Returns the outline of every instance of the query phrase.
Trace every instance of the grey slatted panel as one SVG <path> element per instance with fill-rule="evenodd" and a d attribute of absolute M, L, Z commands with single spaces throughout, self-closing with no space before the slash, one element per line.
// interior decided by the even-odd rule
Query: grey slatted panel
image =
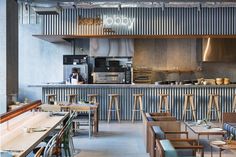
<path fill-rule="evenodd" d="M 119 11 L 109 8 L 111 9 L 63 9 L 61 14 L 57 15 L 43 15 L 43 34 L 49 34 L 56 35 L 60 34 L 64 35 L 77 34 L 103 34 L 102 30 L 102 26 L 92 25 L 88 26 L 84 25 L 78 25 L 78 16 L 89 18 L 89 17 L 94 18 L 99 15 L 100 15 L 102 19 L 104 14 L 111 15 L 116 15 L 114 14 L 122 15 L 126 17 L 133 17 L 135 21 L 133 28 L 129 30 L 125 27 L 114 27 L 116 34 L 124 34 L 151 35 L 180 35 L 203 34 L 223 34 L 227 35 L 231 34 L 235 34 L 236 30 L 234 28 L 236 24 L 236 17 L 235 12 L 236 8 L 201 8 L 200 12 L 197 8 L 166 8 L 163 10 L 160 8 L 123 8 Z"/>
<path fill-rule="evenodd" d="M 196 108 L 196 113 L 197 119 L 202 119 L 206 117 L 207 113 L 207 107 L 209 99 L 208 94 L 211 93 L 216 93 L 220 94 L 219 101 L 220 108 L 222 112 L 231 112 L 232 108 L 232 103 L 234 94 L 236 93 L 236 89 L 233 87 L 190 87 L 192 88 L 184 87 L 130 87 L 132 88 L 124 87 L 114 87 L 97 86 L 85 88 L 83 87 L 57 87 L 53 88 L 47 87 L 43 87 L 42 94 L 42 101 L 45 102 L 46 94 L 52 94 L 52 93 L 57 95 L 57 101 L 67 101 L 66 94 L 77 94 L 79 100 L 87 100 L 87 94 L 91 93 L 95 93 L 99 94 L 98 99 L 97 99 L 100 105 L 100 109 L 99 114 L 101 120 L 107 120 L 107 112 L 109 100 L 108 99 L 108 94 L 115 93 L 120 94 L 119 100 L 120 104 L 121 120 L 131 120 L 132 111 L 133 107 L 133 94 L 138 93 L 144 93 L 143 101 L 144 109 L 147 112 L 156 112 L 158 108 L 159 104 L 159 98 L 158 93 L 169 93 L 169 104 L 172 115 L 176 116 L 178 120 L 182 118 L 183 105 L 184 99 L 184 94 L 189 93 L 194 94 L 194 101 Z M 141 116 L 136 112 L 136 118 L 141 121 Z M 112 116 L 113 121 L 117 118 L 114 112 Z M 187 113 L 187 118 L 191 118 L 191 114 Z M 214 113 L 213 112 L 212 117 L 214 120 L 216 117 Z"/>

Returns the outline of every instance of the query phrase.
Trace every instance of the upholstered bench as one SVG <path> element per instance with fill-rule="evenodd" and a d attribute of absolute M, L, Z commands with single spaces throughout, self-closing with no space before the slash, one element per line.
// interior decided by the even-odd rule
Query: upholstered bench
<path fill-rule="evenodd" d="M 227 131 L 227 134 L 228 138 L 231 134 L 233 135 L 233 139 L 236 140 L 236 113 L 234 112 L 229 113 L 231 112 L 227 113 L 223 113 L 223 129 Z"/>
<path fill-rule="evenodd" d="M 233 136 L 233 139 L 236 140 L 236 123 L 229 123 L 227 122 L 223 124 L 223 129 L 227 131 L 227 136 L 230 137 L 232 133 Z"/>

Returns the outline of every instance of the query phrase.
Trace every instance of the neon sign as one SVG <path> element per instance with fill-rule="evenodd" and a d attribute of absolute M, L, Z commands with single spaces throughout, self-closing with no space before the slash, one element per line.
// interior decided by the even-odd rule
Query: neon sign
<path fill-rule="evenodd" d="M 118 26 L 128 27 L 128 29 L 134 28 L 133 27 L 133 23 L 134 25 L 135 19 L 133 18 L 131 18 L 120 15 L 104 15 L 103 18 L 103 26 L 108 27 L 116 26 L 120 27 Z"/>

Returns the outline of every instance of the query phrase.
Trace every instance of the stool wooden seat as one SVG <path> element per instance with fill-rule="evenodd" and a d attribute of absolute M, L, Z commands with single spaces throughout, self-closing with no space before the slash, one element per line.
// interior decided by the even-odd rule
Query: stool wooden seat
<path fill-rule="evenodd" d="M 112 110 L 113 112 L 114 110 L 117 114 L 118 121 L 120 122 L 119 109 L 119 103 L 118 105 L 119 101 L 118 100 L 119 94 L 108 94 L 109 98 L 110 98 L 109 102 L 108 115 L 108 122 L 109 124 L 111 113 Z M 115 109 L 113 110 L 112 109 L 112 105 L 114 104 L 115 105 Z"/>
<path fill-rule="evenodd" d="M 50 102 L 55 102 L 56 100 L 56 94 L 46 94 L 46 98 L 47 102 L 46 103 L 50 104 Z"/>
<path fill-rule="evenodd" d="M 76 103 L 77 101 L 77 94 L 67 94 L 68 99 L 66 100 L 70 103 Z"/>
<path fill-rule="evenodd" d="M 98 95 L 99 94 L 89 94 L 87 95 L 89 102 L 97 103 L 97 99 L 96 99 Z"/>
<path fill-rule="evenodd" d="M 234 96 L 232 107 L 232 112 L 236 112 L 235 109 L 236 111 L 236 93 Z"/>
<path fill-rule="evenodd" d="M 194 106 L 193 96 L 195 95 L 191 94 L 185 94 L 184 97 L 184 108 L 182 116 L 182 119 L 185 120 L 186 113 L 187 111 L 191 111 L 192 113 L 193 118 L 196 122 L 195 104 Z M 188 107 L 192 109 L 188 110 Z"/>
<path fill-rule="evenodd" d="M 140 114 L 142 118 L 143 104 L 142 100 L 143 94 L 133 94 L 134 98 L 134 104 L 133 108 L 132 112 L 133 110 L 132 115 L 132 124 L 134 122 L 134 118 L 135 112 L 140 111 Z M 138 105 L 139 102 L 139 109 L 136 109 Z"/>
<path fill-rule="evenodd" d="M 159 94 L 160 98 L 159 105 L 159 110 L 158 108 L 159 112 L 171 112 L 169 111 L 168 100 L 168 96 L 170 95 L 166 94 L 161 94 L 163 93 Z M 164 108 L 163 110 L 163 106 L 164 104 Z"/>
<path fill-rule="evenodd" d="M 209 100 L 207 114 L 207 119 L 210 120 L 211 112 L 214 110 L 212 110 L 214 106 L 216 108 L 217 114 L 217 116 L 220 123 L 221 121 L 221 115 L 219 105 L 219 95 L 217 94 L 209 94 Z"/>

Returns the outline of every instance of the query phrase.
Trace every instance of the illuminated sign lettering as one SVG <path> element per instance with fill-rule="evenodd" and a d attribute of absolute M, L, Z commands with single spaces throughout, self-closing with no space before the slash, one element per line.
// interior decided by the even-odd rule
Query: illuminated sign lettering
<path fill-rule="evenodd" d="M 120 26 L 124 26 L 129 28 L 127 29 L 131 29 L 132 28 L 135 21 L 135 19 L 134 18 L 130 18 L 120 15 L 104 15 L 103 18 L 103 24 L 105 27 Z"/>

